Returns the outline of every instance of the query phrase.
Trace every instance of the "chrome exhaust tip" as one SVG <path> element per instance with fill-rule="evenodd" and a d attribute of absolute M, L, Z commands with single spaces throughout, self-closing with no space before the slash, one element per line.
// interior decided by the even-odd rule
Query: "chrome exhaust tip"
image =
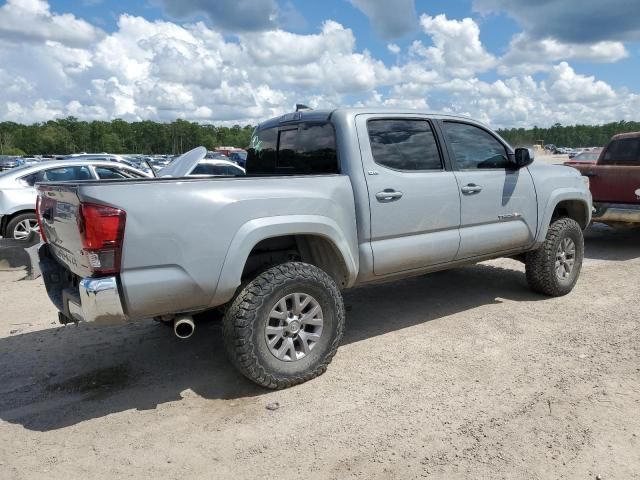
<path fill-rule="evenodd" d="M 194 333 L 195 329 L 195 324 L 191 316 L 184 316 L 178 317 L 174 320 L 174 332 L 177 337 L 181 339 L 187 339 L 191 337 Z"/>

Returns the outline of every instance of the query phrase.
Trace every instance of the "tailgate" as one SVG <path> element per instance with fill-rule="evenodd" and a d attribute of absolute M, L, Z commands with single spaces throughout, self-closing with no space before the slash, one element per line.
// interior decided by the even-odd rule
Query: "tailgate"
<path fill-rule="evenodd" d="M 38 185 L 39 207 L 39 220 L 52 254 L 75 274 L 82 277 L 91 276 L 87 255 L 84 252 L 78 224 L 78 209 L 80 202 L 77 193 L 78 186 L 73 184 L 59 185 L 48 185 Z"/>

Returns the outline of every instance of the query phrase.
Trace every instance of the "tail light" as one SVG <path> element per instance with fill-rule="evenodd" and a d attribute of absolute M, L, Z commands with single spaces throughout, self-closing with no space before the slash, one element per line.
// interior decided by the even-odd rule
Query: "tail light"
<path fill-rule="evenodd" d="M 42 207 L 42 198 L 39 194 L 36 201 L 36 218 L 38 225 L 41 238 L 44 243 L 48 243 L 46 236 L 44 231 L 43 224 L 41 217 Z"/>
<path fill-rule="evenodd" d="M 119 272 L 121 260 L 122 247 L 126 218 L 126 211 L 107 206 L 87 203 L 81 203 L 78 212 L 78 225 L 84 250 L 87 255 L 91 271 L 96 274 L 111 274 Z"/>

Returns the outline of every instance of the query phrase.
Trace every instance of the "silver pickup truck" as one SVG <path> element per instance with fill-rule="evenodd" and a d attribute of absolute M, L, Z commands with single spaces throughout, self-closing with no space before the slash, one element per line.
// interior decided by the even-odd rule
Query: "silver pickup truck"
<path fill-rule="evenodd" d="M 299 111 L 266 121 L 255 128 L 246 164 L 246 177 L 184 178 L 207 152 L 196 148 L 170 166 L 166 178 L 40 184 L 37 214 L 45 244 L 40 249 L 41 266 L 48 294 L 59 310 L 61 322 L 82 321 L 108 325 L 148 318 L 174 323 L 177 336 L 188 337 L 194 330 L 192 314 L 221 306 L 224 310 L 223 331 L 225 344 L 234 364 L 252 381 L 269 388 L 283 388 L 314 378 L 325 371 L 341 340 L 346 318 L 340 290 L 364 284 L 413 276 L 503 256 L 520 258 L 526 265 L 526 277 L 533 291 L 556 297 L 571 292 L 580 273 L 584 249 L 582 230 L 590 223 L 592 205 L 588 187 L 575 168 L 533 163 L 528 149 L 512 149 L 502 138 L 480 123 L 461 117 L 375 109 L 339 109 L 331 111 Z"/>

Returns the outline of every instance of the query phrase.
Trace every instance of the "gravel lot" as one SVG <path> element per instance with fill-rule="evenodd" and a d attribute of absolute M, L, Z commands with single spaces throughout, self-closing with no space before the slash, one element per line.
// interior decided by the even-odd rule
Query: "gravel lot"
<path fill-rule="evenodd" d="M 97 329 L 85 326 L 59 327 L 40 280 L 23 282 L 24 270 L 6 268 L 0 272 L 0 475 L 1 479 L 214 478 L 443 478 L 640 478 L 640 231 L 597 228 L 587 232 L 587 261 L 576 290 L 565 298 L 547 299 L 528 292 L 521 263 L 500 260 L 407 280 L 349 291 L 344 297 L 349 308 L 346 338 L 327 373 L 314 381 L 280 392 L 263 391 L 236 374 L 223 354 L 220 322 L 203 318 L 192 340 L 177 341 L 168 327 L 148 321 L 122 327 Z"/>

